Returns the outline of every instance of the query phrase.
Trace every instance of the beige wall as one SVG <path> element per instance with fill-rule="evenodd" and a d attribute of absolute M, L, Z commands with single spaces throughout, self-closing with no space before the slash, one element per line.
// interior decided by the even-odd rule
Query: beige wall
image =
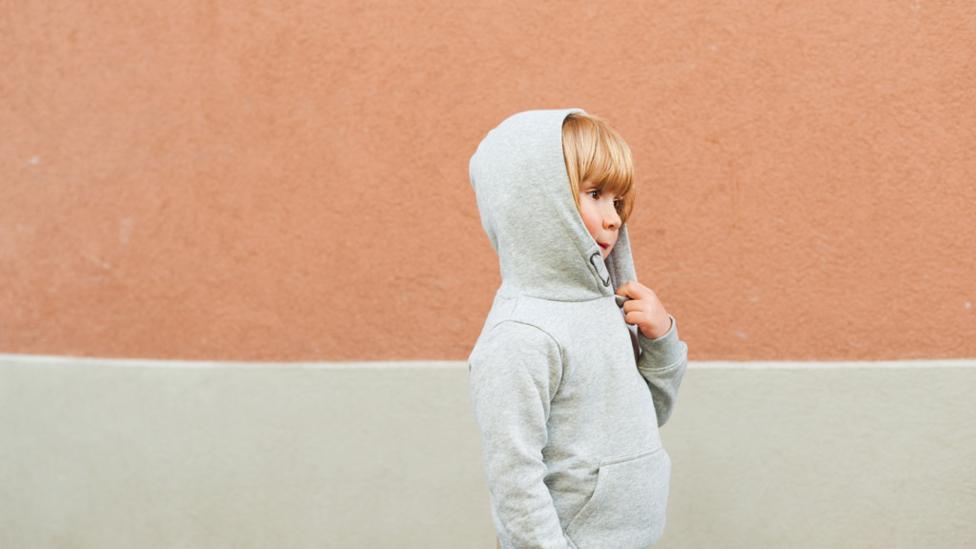
<path fill-rule="evenodd" d="M 480 442 L 467 393 L 467 370 L 462 362 L 334 363 L 200 363 L 0 356 L 0 547 L 43 549 L 218 548 L 316 548 L 491 549 L 495 539 L 481 459 Z M 691 362 L 675 411 L 661 433 L 673 464 L 667 523 L 660 549 L 756 549 L 971 548 L 976 535 L 975 408 L 976 360 L 827 363 Z"/>
<path fill-rule="evenodd" d="M 693 359 L 878 359 L 976 356 L 976 154 L 976 4 L 970 1 L 868 4 L 835 0 L 804 5 L 728 2 L 566 6 L 513 3 L 289 2 L 11 2 L 0 12 L 0 281 L 0 352 L 181 359 L 274 360 L 463 359 L 474 342 L 498 282 L 496 258 L 482 232 L 466 171 L 468 157 L 486 131 L 512 112 L 532 108 L 579 106 L 610 120 L 634 147 L 640 191 L 631 230 L 640 280 L 655 290 L 680 322 Z"/>

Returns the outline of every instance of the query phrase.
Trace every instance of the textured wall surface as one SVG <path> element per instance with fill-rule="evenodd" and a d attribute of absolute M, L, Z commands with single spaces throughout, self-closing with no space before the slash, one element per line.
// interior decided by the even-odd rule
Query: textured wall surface
<path fill-rule="evenodd" d="M 499 280 L 496 258 L 483 234 L 467 176 L 467 160 L 484 133 L 511 113 L 530 108 L 579 107 L 607 118 L 632 145 L 637 166 L 638 208 L 630 226 L 639 276 L 678 318 L 693 359 L 882 359 L 976 357 L 976 2 L 956 1 L 769 3 L 716 2 L 612 4 L 521 3 L 279 2 L 5 2 L 0 15 L 0 344 L 2 352 L 123 357 L 262 360 L 463 359 L 477 336 Z"/>
<path fill-rule="evenodd" d="M 306 548 L 491 549 L 495 541 L 479 437 L 468 396 L 465 362 L 259 363 L 254 364 L 0 356 L 0 488 L 0 547 L 33 549 Z M 976 435 L 972 388 L 976 383 L 976 360 L 934 361 L 777 363 L 692 362 L 674 413 L 661 430 L 663 442 L 673 462 L 666 527 L 659 549 L 866 549 L 971 549 L 976 535 Z"/>

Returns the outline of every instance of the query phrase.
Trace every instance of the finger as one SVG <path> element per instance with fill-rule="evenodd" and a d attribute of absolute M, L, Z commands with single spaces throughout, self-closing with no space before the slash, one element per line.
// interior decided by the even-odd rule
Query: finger
<path fill-rule="evenodd" d="M 628 296 L 628 288 L 629 282 L 627 282 L 615 288 L 615 295 Z"/>
<path fill-rule="evenodd" d="M 642 311 L 632 311 L 624 315 L 625 321 L 629 324 L 639 324 L 647 319 L 647 314 Z"/>
<path fill-rule="evenodd" d="M 638 281 L 633 281 L 634 285 L 633 291 L 641 296 L 646 296 L 654 293 L 652 289 Z"/>
<path fill-rule="evenodd" d="M 630 298 L 639 298 L 642 294 L 641 285 L 638 281 L 634 280 L 632 281 L 628 281 L 620 285 L 617 289 L 617 294 L 624 295 Z"/>
<path fill-rule="evenodd" d="M 639 311 L 644 309 L 644 305 L 642 300 L 632 298 L 625 302 L 622 308 L 625 313 L 628 313 L 634 311 Z"/>
<path fill-rule="evenodd" d="M 621 285 L 618 289 L 621 294 L 633 299 L 634 298 L 639 298 L 641 295 L 640 289 L 638 287 L 636 281 L 628 281 Z"/>

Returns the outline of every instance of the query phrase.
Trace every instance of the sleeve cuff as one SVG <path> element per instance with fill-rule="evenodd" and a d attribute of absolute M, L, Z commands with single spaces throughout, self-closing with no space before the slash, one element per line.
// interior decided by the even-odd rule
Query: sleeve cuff
<path fill-rule="evenodd" d="M 638 329 L 638 343 L 643 353 L 649 353 L 649 358 L 652 364 L 664 366 L 668 366 L 677 362 L 683 358 L 684 354 L 683 347 L 680 343 L 678 336 L 677 324 L 675 318 L 669 314 L 671 325 L 668 331 L 663 335 L 654 339 L 647 338 Z"/>

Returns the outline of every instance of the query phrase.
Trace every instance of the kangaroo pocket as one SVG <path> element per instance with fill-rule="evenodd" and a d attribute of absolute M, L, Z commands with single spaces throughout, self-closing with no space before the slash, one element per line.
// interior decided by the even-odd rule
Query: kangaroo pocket
<path fill-rule="evenodd" d="M 646 549 L 658 541 L 663 533 L 669 489 L 671 468 L 671 458 L 662 446 L 655 450 L 628 457 L 601 461 L 599 466 L 596 485 L 593 494 L 567 526 L 565 534 L 578 549 L 584 549 L 612 547 L 616 549 Z"/>

